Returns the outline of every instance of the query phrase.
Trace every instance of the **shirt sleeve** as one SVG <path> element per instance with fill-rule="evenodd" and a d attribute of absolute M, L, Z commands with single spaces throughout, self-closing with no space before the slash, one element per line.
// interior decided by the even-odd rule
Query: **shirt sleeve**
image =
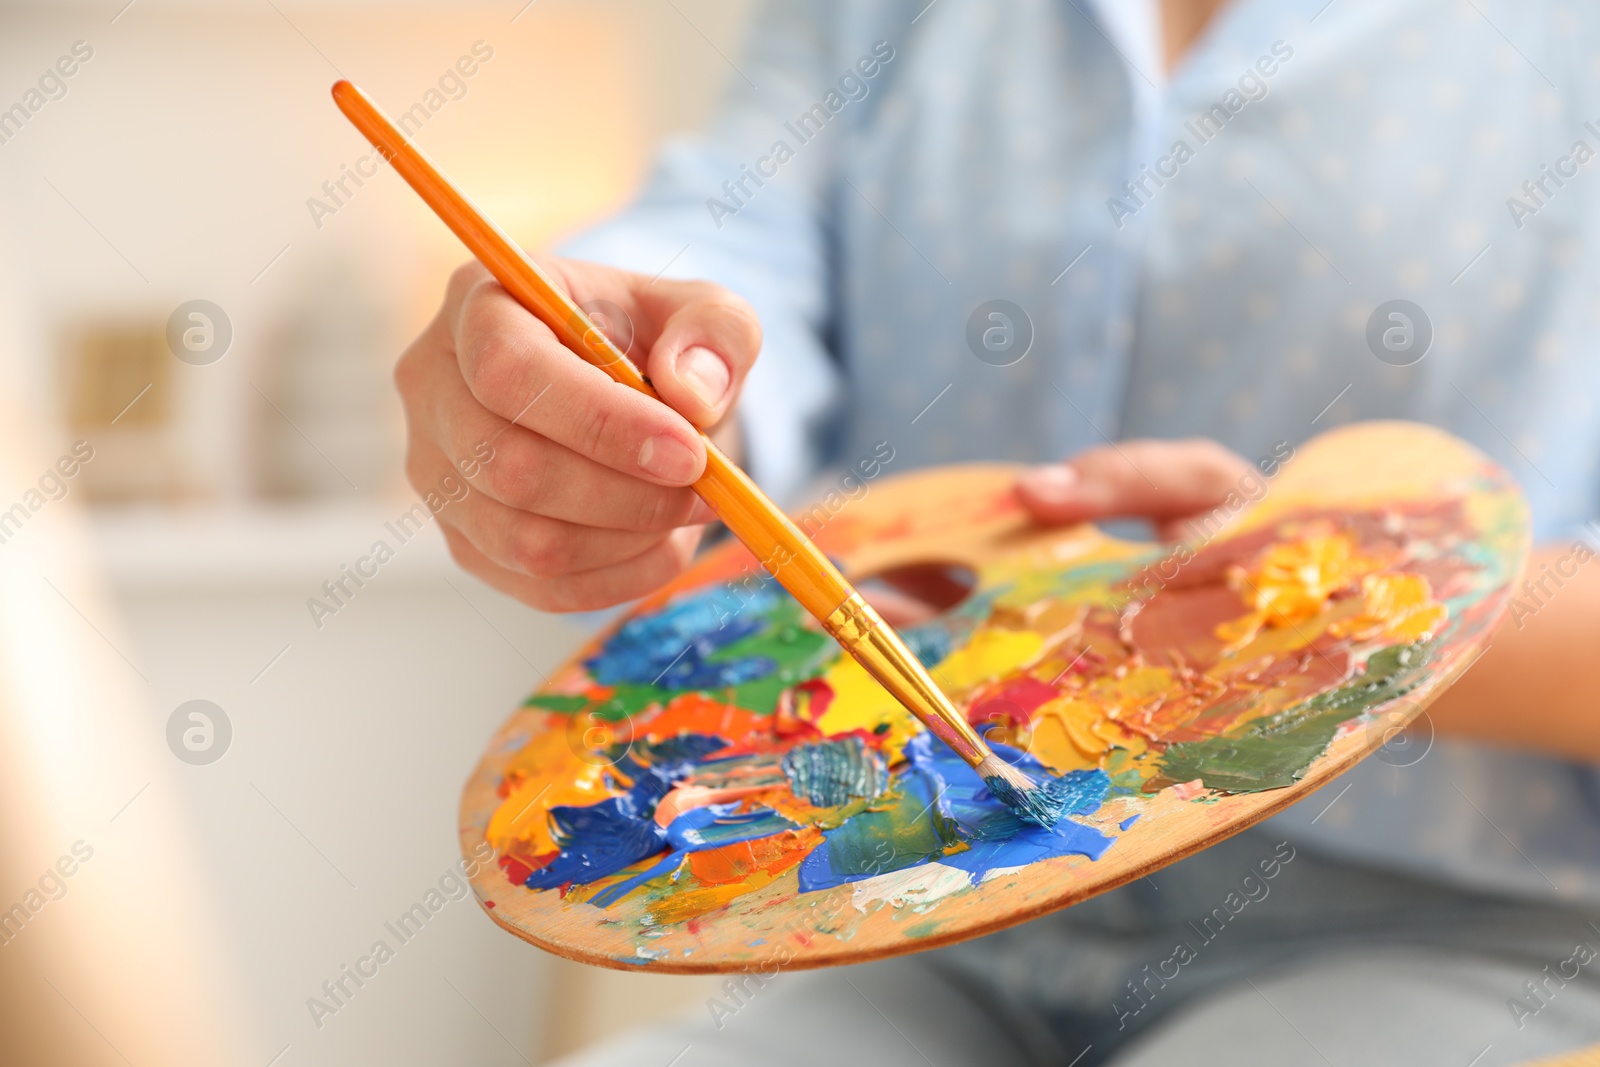
<path fill-rule="evenodd" d="M 833 138 L 819 136 L 803 143 L 789 120 L 808 111 L 847 67 L 834 72 L 830 3 L 767 4 L 755 16 L 728 95 L 715 122 L 705 134 L 669 140 L 639 198 L 621 214 L 565 243 L 560 253 L 651 275 L 712 280 L 750 301 L 764 327 L 762 352 L 743 389 L 739 410 L 750 472 L 775 499 L 789 501 L 821 461 L 826 419 L 840 388 L 839 370 L 825 342 L 830 314 L 828 192 Z"/>

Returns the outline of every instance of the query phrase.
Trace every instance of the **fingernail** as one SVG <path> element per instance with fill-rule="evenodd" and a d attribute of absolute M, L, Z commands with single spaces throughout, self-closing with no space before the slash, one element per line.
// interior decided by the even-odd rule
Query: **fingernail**
<path fill-rule="evenodd" d="M 731 373 L 726 363 L 712 351 L 702 346 L 692 346 L 678 356 L 677 369 L 679 378 L 707 408 L 716 408 L 726 396 L 731 380 Z"/>
<path fill-rule="evenodd" d="M 1071 499 L 1079 479 L 1074 469 L 1064 465 L 1052 465 L 1033 468 L 1020 479 L 1031 495 L 1047 503 L 1064 503 Z"/>
<path fill-rule="evenodd" d="M 694 452 L 674 436 L 663 434 L 648 438 L 640 448 L 637 461 L 641 470 L 661 480 L 676 483 L 685 483 L 693 477 L 698 467 L 698 461 Z"/>

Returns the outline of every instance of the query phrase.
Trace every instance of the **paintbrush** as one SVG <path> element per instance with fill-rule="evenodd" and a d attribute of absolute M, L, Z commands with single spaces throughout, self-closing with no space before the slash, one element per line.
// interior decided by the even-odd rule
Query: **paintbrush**
<path fill-rule="evenodd" d="M 706 467 L 692 488 L 767 570 L 867 672 L 979 773 L 993 794 L 1023 819 L 1043 826 L 1054 826 L 1062 809 L 1048 783 L 1042 786 L 997 756 L 942 691 L 906 644 L 829 561 L 740 468 L 706 437 Z M 332 96 L 343 113 L 522 306 L 548 326 L 564 346 L 624 385 L 660 401 L 660 397 L 635 366 L 504 232 L 482 214 L 361 90 L 345 79 L 334 84 Z"/>

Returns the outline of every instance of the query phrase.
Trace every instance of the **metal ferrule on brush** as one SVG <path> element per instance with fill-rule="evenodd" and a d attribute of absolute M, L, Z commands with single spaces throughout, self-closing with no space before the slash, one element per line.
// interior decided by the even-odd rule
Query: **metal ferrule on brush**
<path fill-rule="evenodd" d="M 823 620 L 823 628 L 892 695 L 921 719 L 931 732 L 945 742 L 960 756 L 974 766 L 990 753 L 962 713 L 952 704 L 902 639 L 858 593 L 849 597 Z"/>

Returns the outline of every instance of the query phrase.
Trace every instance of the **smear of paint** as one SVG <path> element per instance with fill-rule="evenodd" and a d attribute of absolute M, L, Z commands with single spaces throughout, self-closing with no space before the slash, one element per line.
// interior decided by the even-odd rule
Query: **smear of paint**
<path fill-rule="evenodd" d="M 824 835 L 824 845 L 811 853 L 799 866 L 802 890 L 830 887 L 914 866 L 932 859 L 967 872 L 973 884 L 992 868 L 1018 866 L 1054 856 L 1085 855 L 1096 859 L 1114 839 L 1064 816 L 1050 829 L 1024 824 L 979 778 L 976 772 L 950 750 L 923 733 L 905 747 L 909 766 L 894 778 L 882 810 L 869 810 Z M 1103 771 L 1080 772 L 1069 782 L 1075 792 L 1069 808 L 1076 813 L 1092 812 L 1102 803 L 1110 781 Z M 1043 768 L 1028 755 L 997 745 L 997 752 L 1029 773 L 1044 776 Z"/>
<path fill-rule="evenodd" d="M 641 814 L 639 800 L 632 793 L 587 806 L 557 806 L 549 811 L 558 839 L 564 843 L 557 857 L 545 866 L 529 873 L 524 884 L 533 889 L 555 888 L 570 882 L 589 883 L 618 872 L 659 852 L 665 845 L 666 831 Z"/>
<path fill-rule="evenodd" d="M 645 883 L 676 871 L 691 852 L 764 837 L 797 829 L 796 825 L 773 811 L 762 809 L 749 812 L 738 812 L 735 805 L 715 805 L 692 810 L 674 819 L 662 836 L 670 851 L 649 868 L 594 895 L 589 901 L 597 906 L 608 907 Z"/>
<path fill-rule="evenodd" d="M 1169 746 L 1162 761 L 1162 775 L 1173 781 L 1202 780 L 1207 788 L 1231 792 L 1250 792 L 1292 786 L 1331 742 L 1341 725 L 1374 707 L 1404 695 L 1418 683 L 1428 660 L 1428 645 L 1423 643 L 1389 647 L 1371 655 L 1361 677 L 1275 714 L 1250 723 L 1235 735 Z"/>
<path fill-rule="evenodd" d="M 758 872 L 778 873 L 797 863 L 822 840 L 822 834 L 814 828 L 807 827 L 763 838 L 748 840 L 692 853 L 689 860 L 690 869 L 701 882 L 707 885 L 725 885 L 745 882 Z"/>
<path fill-rule="evenodd" d="M 691 691 L 674 697 L 656 714 L 639 716 L 633 724 L 634 735 L 663 740 L 687 733 L 711 735 L 736 743 L 764 735 L 768 727 L 767 717 L 755 714 L 732 702 L 714 699 L 698 692 Z"/>
<path fill-rule="evenodd" d="M 511 762 L 504 782 L 506 798 L 490 819 L 485 838 L 500 854 L 520 853 L 531 857 L 552 852 L 558 848 L 551 834 L 548 812 L 551 807 L 594 804 L 619 792 L 607 778 L 604 760 L 580 757 L 581 747 L 570 742 L 564 731 L 550 731 L 531 740 Z"/>
<path fill-rule="evenodd" d="M 1042 705 L 1061 696 L 1060 690 L 1029 675 L 1024 675 L 1005 684 L 995 694 L 973 702 L 968 712 L 969 721 L 976 727 L 992 724 L 1025 725 L 1030 721 L 1033 712 Z"/>
<path fill-rule="evenodd" d="M 1336 622 L 1329 630 L 1333 635 L 1360 640 L 1370 640 L 1379 637 L 1413 642 L 1426 639 L 1435 634 L 1448 615 L 1446 606 L 1435 601 L 1428 578 L 1417 573 L 1368 574 L 1362 580 L 1362 612 L 1355 617 Z"/>
<path fill-rule="evenodd" d="M 551 693 L 553 694 L 534 694 L 524 701 L 525 707 L 535 707 L 562 713 L 573 713 L 586 709 L 592 701 L 587 695 L 573 694 Z"/>
<path fill-rule="evenodd" d="M 946 687 L 959 691 L 1011 674 L 1037 659 L 1044 647 L 1044 636 L 1028 630 L 987 629 L 978 631 L 967 644 L 951 653 L 937 666 L 937 676 Z"/>
<path fill-rule="evenodd" d="M 857 735 L 841 739 L 797 746 L 782 757 L 781 765 L 794 794 L 819 807 L 831 807 L 845 804 L 854 799 L 873 800 L 883 792 L 887 782 L 887 773 L 881 758 Z"/>
<path fill-rule="evenodd" d="M 713 653 L 763 629 L 765 612 L 776 603 L 777 596 L 766 586 L 751 594 L 749 605 L 737 600 L 727 587 L 718 586 L 681 598 L 658 611 L 627 620 L 585 664 L 596 681 L 607 686 L 622 683 L 647 684 L 673 690 L 723 688 L 770 674 L 777 666 L 773 660 L 761 656 L 711 660 Z"/>
<path fill-rule="evenodd" d="M 570 882 L 588 883 L 616 873 L 660 851 L 667 843 L 667 830 L 655 824 L 652 818 L 657 803 L 670 791 L 673 782 L 685 776 L 698 760 L 727 746 L 721 739 L 702 735 L 687 735 L 655 743 L 635 745 L 613 768 L 633 783 L 624 794 L 587 806 L 556 806 L 549 809 L 553 837 L 561 850 L 548 864 L 530 873 L 525 883 L 530 888 L 554 888 Z"/>
<path fill-rule="evenodd" d="M 1119 830 L 1126 831 L 1135 823 L 1140 819 L 1141 815 L 1135 814 L 1123 820 L 1119 825 Z"/>
<path fill-rule="evenodd" d="M 954 644 L 954 639 L 949 627 L 936 622 L 930 624 L 901 628 L 898 632 L 912 652 L 925 667 L 932 667 L 948 656 Z"/>
<path fill-rule="evenodd" d="M 926 907 L 955 893 L 969 888 L 972 883 L 968 872 L 937 862 L 930 862 L 916 867 L 879 875 L 855 882 L 852 889 L 852 904 L 857 911 L 866 912 L 871 904 L 886 904 L 899 909 L 909 905 L 915 908 Z"/>

